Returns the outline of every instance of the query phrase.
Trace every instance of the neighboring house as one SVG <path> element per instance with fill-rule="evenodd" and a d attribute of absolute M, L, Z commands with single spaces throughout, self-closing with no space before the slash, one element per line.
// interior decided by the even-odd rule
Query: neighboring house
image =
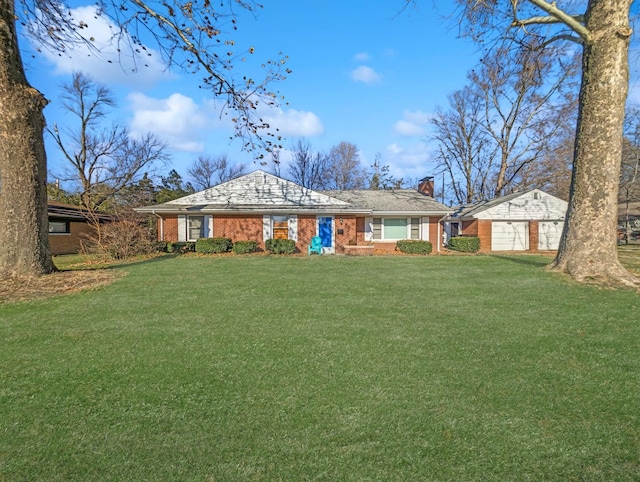
<path fill-rule="evenodd" d="M 524 192 L 517 192 L 503 197 L 458 208 L 453 214 L 444 219 L 444 244 L 453 236 L 476 236 L 480 238 L 480 248 L 481 252 L 494 251 L 542 251 L 557 250 L 563 229 L 568 202 L 537 189 Z"/>
<path fill-rule="evenodd" d="M 450 212 L 449 208 L 433 200 L 433 183 L 430 177 L 420 182 L 420 190 L 314 191 L 260 170 L 246 175 L 191 195 L 162 204 L 135 209 L 140 212 L 153 213 L 158 219 L 158 240 L 171 242 L 194 241 L 203 237 L 225 237 L 234 240 L 255 240 L 263 250 L 266 240 L 274 238 L 293 239 L 299 251 L 304 253 L 313 236 L 321 236 L 325 254 L 364 251 L 395 251 L 396 240 L 407 239 L 430 240 L 435 250 L 440 248 L 440 219 Z"/>
<path fill-rule="evenodd" d="M 81 246 L 81 240 L 86 239 L 94 230 L 89 221 L 96 216 L 91 216 L 87 210 L 78 206 L 70 205 L 53 201 L 48 201 L 49 239 L 52 255 L 69 254 L 79 253 Z M 111 218 L 103 214 L 99 214 L 100 221 L 103 221 Z"/>

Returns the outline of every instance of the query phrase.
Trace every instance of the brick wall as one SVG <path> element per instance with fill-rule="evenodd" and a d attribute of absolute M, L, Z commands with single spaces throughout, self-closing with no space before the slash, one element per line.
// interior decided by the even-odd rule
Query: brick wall
<path fill-rule="evenodd" d="M 81 240 L 84 239 L 93 232 L 93 228 L 88 224 L 84 222 L 80 222 L 70 221 L 70 233 L 66 234 L 49 234 L 49 241 L 53 255 L 70 254 L 74 254 L 80 252 Z"/>
<path fill-rule="evenodd" d="M 344 247 L 358 243 L 358 219 L 362 219 L 362 229 L 364 232 L 364 219 L 353 216 L 335 216 L 335 227 L 336 253 L 344 254 Z M 361 234 L 364 240 L 364 233 Z M 341 229 L 342 234 L 339 233 Z"/>
<path fill-rule="evenodd" d="M 178 242 L 178 221 L 177 216 L 165 215 L 163 217 L 162 222 L 158 222 L 158 240 L 170 242 Z"/>
<path fill-rule="evenodd" d="M 492 220 L 477 220 L 477 235 L 480 240 L 480 252 L 486 252 L 491 251 L 491 244 L 492 224 Z"/>
<path fill-rule="evenodd" d="M 531 220 L 529 223 L 529 251 L 535 252 L 538 251 L 539 241 L 539 221 L 535 220 Z"/>
<path fill-rule="evenodd" d="M 248 240 L 257 241 L 260 248 L 264 250 L 263 233 L 263 220 L 262 215 L 245 215 L 241 216 L 223 215 L 213 215 L 213 236 L 229 238 L 233 241 L 244 241 Z"/>
<path fill-rule="evenodd" d="M 473 219 L 475 220 L 472 220 L 462 221 L 462 227 L 461 225 L 463 235 L 472 236 L 478 236 L 478 220 Z"/>

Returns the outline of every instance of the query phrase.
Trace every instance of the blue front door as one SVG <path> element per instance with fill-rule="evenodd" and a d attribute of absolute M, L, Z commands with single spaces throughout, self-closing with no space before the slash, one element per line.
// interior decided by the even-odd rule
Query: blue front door
<path fill-rule="evenodd" d="M 332 248 L 332 217 L 320 217 L 318 223 L 318 234 L 322 241 L 322 246 L 326 248 Z"/>

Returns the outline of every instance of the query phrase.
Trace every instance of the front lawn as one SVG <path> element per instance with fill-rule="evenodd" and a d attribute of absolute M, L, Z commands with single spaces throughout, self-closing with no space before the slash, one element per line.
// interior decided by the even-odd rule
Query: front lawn
<path fill-rule="evenodd" d="M 115 269 L 129 272 L 110 285 L 94 290 L 29 302 L 0 305 L 0 480 L 221 480 L 629 480 L 640 480 L 640 294 L 579 285 L 543 269 L 550 259 L 532 256 L 419 257 L 212 257 L 185 256 L 152 259 Z"/>

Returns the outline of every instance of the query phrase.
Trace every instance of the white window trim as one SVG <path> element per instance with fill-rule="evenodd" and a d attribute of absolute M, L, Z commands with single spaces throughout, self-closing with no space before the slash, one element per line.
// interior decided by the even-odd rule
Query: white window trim
<path fill-rule="evenodd" d="M 298 220 L 298 215 L 283 215 L 287 217 L 288 225 L 288 239 L 292 240 L 297 243 L 298 226 L 297 228 Z M 263 241 L 265 241 L 272 238 L 273 234 L 273 219 L 274 215 L 265 214 L 263 217 Z"/>
<path fill-rule="evenodd" d="M 418 238 L 413 240 L 424 240 L 423 218 L 419 216 L 376 216 L 365 219 L 365 240 L 381 243 L 382 242 L 394 242 L 402 240 L 411 240 L 411 228 L 412 226 L 411 219 L 418 219 Z M 406 237 L 400 238 L 390 238 L 388 239 L 384 237 L 384 219 L 402 219 L 406 220 Z M 381 219 L 381 239 L 374 239 L 373 231 L 374 219 Z M 428 218 L 426 218 L 427 234 L 428 237 Z M 369 230 L 367 233 L 367 227 Z"/>
<path fill-rule="evenodd" d="M 198 240 L 189 238 L 189 226 L 188 217 L 203 217 L 204 226 L 203 229 L 203 233 L 205 237 L 212 238 L 213 236 L 213 215 L 196 214 L 190 215 L 178 215 L 178 242 L 194 242 Z"/>

